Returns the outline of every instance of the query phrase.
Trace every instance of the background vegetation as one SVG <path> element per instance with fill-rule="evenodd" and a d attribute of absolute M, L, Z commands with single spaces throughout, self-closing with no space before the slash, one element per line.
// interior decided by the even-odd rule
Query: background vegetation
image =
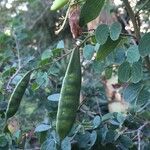
<path fill-rule="evenodd" d="M 25 1 L 9 0 L 1 0 L 0 3 L 0 96 L 0 149 L 4 150 L 11 149 L 40 149 L 44 150 L 48 149 L 53 150 L 60 148 L 64 150 L 76 149 L 87 150 L 111 149 L 126 150 L 131 149 L 146 150 L 150 150 L 150 114 L 149 110 L 150 104 L 150 62 L 149 58 L 150 52 L 150 4 L 149 0 L 131 1 L 124 0 L 113 3 L 113 1 L 95 0 L 92 1 L 88 0 L 79 1 L 81 6 L 80 21 L 83 32 L 77 39 L 73 40 L 68 21 L 62 31 L 57 35 L 55 31 L 60 27 L 67 10 L 67 6 L 56 12 L 51 12 L 50 8 L 52 4 L 52 0 L 29 0 Z M 83 43 L 80 45 L 82 72 L 82 84 L 80 102 L 76 121 L 69 135 L 60 143 L 58 136 L 55 130 L 55 125 L 58 102 L 62 83 L 70 56 L 71 50 L 75 47 L 77 43 Z M 18 82 L 27 71 L 39 67 L 41 68 L 32 73 L 31 80 L 22 100 L 18 111 L 15 116 L 8 120 L 8 126 L 11 133 L 3 133 L 5 114 L 9 98 L 14 88 Z M 115 91 L 129 106 L 127 112 L 123 113 L 117 112 L 111 112 L 108 106 L 111 102 L 115 102 L 117 98 L 111 94 Z M 87 29 L 87 24 L 98 16 L 102 19 L 96 24 L 91 24 L 95 31 L 93 32 L 89 31 L 89 25 Z"/>

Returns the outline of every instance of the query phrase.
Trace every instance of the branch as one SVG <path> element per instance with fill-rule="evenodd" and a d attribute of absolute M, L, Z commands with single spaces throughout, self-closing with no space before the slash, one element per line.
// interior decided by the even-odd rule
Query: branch
<path fill-rule="evenodd" d="M 137 133 L 138 141 L 138 150 L 141 150 L 141 132 L 144 127 L 148 124 L 149 124 L 149 122 L 145 122 L 144 124 L 137 129 Z"/>
<path fill-rule="evenodd" d="M 138 43 L 139 43 L 139 42 L 141 38 L 140 33 L 140 29 L 137 23 L 135 14 L 134 13 L 130 5 L 128 0 L 123 0 L 124 3 L 128 13 L 131 19 L 134 29 L 135 33 Z M 147 68 L 149 71 L 150 73 L 150 63 L 149 56 L 147 56 L 143 59 L 145 59 L 145 62 L 147 66 Z"/>
<path fill-rule="evenodd" d="M 141 37 L 140 36 L 140 30 L 137 24 L 135 15 L 128 1 L 129 0 L 123 0 L 124 3 L 128 13 L 131 19 L 134 29 L 137 40 L 139 41 Z"/>

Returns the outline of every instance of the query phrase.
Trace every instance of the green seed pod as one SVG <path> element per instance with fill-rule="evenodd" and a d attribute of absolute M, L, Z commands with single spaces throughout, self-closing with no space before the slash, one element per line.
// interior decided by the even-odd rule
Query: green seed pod
<path fill-rule="evenodd" d="M 24 94 L 30 80 L 30 76 L 32 72 L 33 71 L 28 71 L 18 83 L 15 88 L 12 94 L 11 95 L 10 99 L 9 100 L 6 112 L 6 117 L 5 117 L 7 121 L 10 117 L 11 117 L 15 115 L 16 111 L 17 112 L 20 105 L 21 100 Z"/>
<path fill-rule="evenodd" d="M 62 7 L 66 5 L 69 1 L 70 0 L 55 0 L 53 3 L 52 7 L 51 5 L 51 10 L 54 11 L 61 9 Z"/>
<path fill-rule="evenodd" d="M 65 138 L 70 131 L 72 127 L 75 120 L 77 110 L 79 105 L 79 101 L 81 84 L 81 71 L 80 60 L 80 56 L 79 49 L 74 49 L 71 56 L 70 61 L 68 65 L 66 73 L 63 81 L 62 86 L 59 103 L 58 105 L 58 109 L 56 123 L 56 130 L 59 135 L 61 139 Z"/>

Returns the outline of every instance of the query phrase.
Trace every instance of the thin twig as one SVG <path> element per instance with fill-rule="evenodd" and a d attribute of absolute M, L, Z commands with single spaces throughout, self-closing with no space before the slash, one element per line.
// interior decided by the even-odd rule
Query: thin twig
<path fill-rule="evenodd" d="M 61 26 L 55 33 L 58 34 L 62 31 L 66 23 L 69 13 L 71 7 L 71 3 L 70 1 L 69 6 L 66 13 L 64 20 Z"/>
<path fill-rule="evenodd" d="M 138 150 L 141 150 L 141 133 L 142 129 L 150 122 L 146 122 L 141 126 L 139 127 L 137 131 L 138 143 Z"/>
<path fill-rule="evenodd" d="M 145 1 L 135 14 L 136 17 L 142 9 L 146 6 L 149 1 L 150 0 L 146 0 L 148 1 Z"/>

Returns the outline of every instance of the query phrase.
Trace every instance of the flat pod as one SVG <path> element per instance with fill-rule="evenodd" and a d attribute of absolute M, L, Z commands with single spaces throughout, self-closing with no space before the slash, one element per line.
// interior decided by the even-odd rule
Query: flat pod
<path fill-rule="evenodd" d="M 6 117 L 5 117 L 7 121 L 10 117 L 11 117 L 15 115 L 16 111 L 17 112 L 20 105 L 21 100 L 24 94 L 30 80 L 30 76 L 32 72 L 33 71 L 28 71 L 18 83 L 15 88 L 12 94 L 11 93 L 11 97 L 10 97 L 6 112 Z"/>
<path fill-rule="evenodd" d="M 60 9 L 64 6 L 70 1 L 68 0 L 55 0 L 52 5 L 51 8 L 52 11 L 56 11 Z"/>
<path fill-rule="evenodd" d="M 59 135 L 61 139 L 65 138 L 70 131 L 72 127 L 75 120 L 77 110 L 79 105 L 79 101 L 81 84 L 81 70 L 80 61 L 80 57 L 79 48 L 78 50 L 77 48 L 73 50 L 67 69 L 62 85 L 62 86 L 59 103 L 58 105 L 58 109 L 56 123 L 56 130 Z"/>

